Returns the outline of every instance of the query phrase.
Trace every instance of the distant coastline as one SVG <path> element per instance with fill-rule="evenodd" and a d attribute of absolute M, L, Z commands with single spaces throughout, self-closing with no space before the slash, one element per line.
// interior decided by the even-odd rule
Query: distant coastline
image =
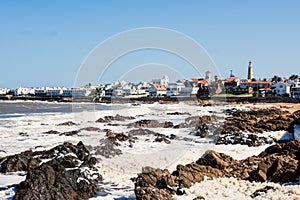
<path fill-rule="evenodd" d="M 183 102 L 196 102 L 205 103 L 224 102 L 231 103 L 300 103 L 300 98 L 282 97 L 225 97 L 214 97 L 210 99 L 198 99 L 195 97 L 155 97 L 157 98 L 150 97 L 124 98 L 112 97 L 114 98 L 108 97 L 97 99 L 89 97 L 78 97 L 74 98 L 68 97 L 48 97 L 26 96 L 0 96 L 0 100 L 11 101 L 19 100 L 30 101 L 37 101 L 60 102 L 82 102 L 105 103 L 130 103 L 143 102 L 147 103 L 160 102 L 170 103 Z"/>

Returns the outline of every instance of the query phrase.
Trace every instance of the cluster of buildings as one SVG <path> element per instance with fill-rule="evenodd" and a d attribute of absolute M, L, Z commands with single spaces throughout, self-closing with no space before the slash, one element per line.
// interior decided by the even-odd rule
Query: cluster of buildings
<path fill-rule="evenodd" d="M 228 78 L 222 79 L 216 76 L 212 80 L 210 71 L 205 71 L 205 78 L 191 78 L 188 80 L 179 80 L 175 82 L 169 82 L 169 77 L 164 76 L 160 79 L 154 79 L 148 83 L 138 83 L 140 84 L 127 83 L 123 81 L 99 86 L 98 91 L 98 97 L 109 97 L 113 96 L 118 97 L 138 97 L 144 96 L 151 97 L 171 96 L 182 97 L 189 97 L 193 96 L 202 97 L 207 97 L 216 94 L 224 93 L 236 95 L 245 94 L 256 96 L 283 96 L 296 98 L 300 98 L 300 76 L 293 79 L 267 80 L 268 79 L 258 80 L 253 77 L 253 69 L 252 62 L 249 60 L 247 75 L 247 79 L 240 79 L 239 77 L 235 77 L 232 73 Z"/>
<path fill-rule="evenodd" d="M 280 78 L 276 76 L 278 79 L 272 78 L 269 80 L 266 79 L 262 80 L 256 80 L 253 76 L 253 70 L 252 63 L 253 62 L 249 61 L 248 70 L 248 74 L 247 79 L 242 79 L 235 77 L 231 74 L 230 77 L 223 80 L 224 92 L 231 94 L 243 94 L 247 93 L 249 94 L 253 94 L 257 96 L 283 96 L 296 98 L 300 98 L 300 77 L 296 76 L 292 79 Z"/>
<path fill-rule="evenodd" d="M 300 98 L 300 77 L 294 74 L 293 78 L 285 79 L 277 79 L 273 78 L 269 80 L 256 80 L 253 76 L 253 69 L 252 62 L 249 60 L 247 79 L 241 79 L 233 75 L 232 72 L 228 78 L 222 79 L 216 76 L 212 80 L 210 71 L 205 71 L 205 77 L 201 78 L 191 78 L 188 80 L 179 80 L 171 83 L 166 75 L 159 79 L 154 79 L 149 82 L 141 82 L 136 84 L 124 81 L 119 81 L 107 84 L 101 84 L 97 86 L 91 86 L 79 88 L 50 87 L 32 88 L 26 88 L 22 87 L 12 90 L 5 88 L 0 88 L 0 95 L 5 95 L 10 94 L 16 96 L 33 96 L 56 97 L 82 97 L 92 95 L 97 98 L 112 97 L 117 97 L 121 98 L 126 97 L 130 98 L 147 97 L 153 98 L 160 97 L 173 97 L 189 97 L 193 96 L 202 97 L 208 97 L 212 95 L 221 93 L 237 95 L 242 94 L 247 94 L 255 96 L 284 96 L 296 98 Z"/>
<path fill-rule="evenodd" d="M 49 97 L 80 97 L 87 96 L 92 93 L 91 92 L 91 88 L 74 88 L 54 87 L 47 87 L 33 88 L 19 87 L 13 90 L 5 88 L 0 88 L 0 95 L 5 95 L 9 94 L 15 96 L 30 96 Z"/>
<path fill-rule="evenodd" d="M 208 85 L 208 77 L 201 79 L 196 78 L 192 78 L 189 80 L 179 80 L 175 82 L 170 82 L 169 77 L 165 75 L 160 79 L 153 79 L 152 81 L 135 84 L 122 81 L 115 82 L 110 84 L 100 85 L 97 87 L 98 92 L 98 98 L 107 97 L 153 97 L 151 98 L 168 96 L 170 97 L 173 96 L 180 96 L 185 97 L 196 96 L 199 89 L 199 84 L 202 83 L 205 85 Z M 208 71 L 206 76 L 211 75 Z"/>

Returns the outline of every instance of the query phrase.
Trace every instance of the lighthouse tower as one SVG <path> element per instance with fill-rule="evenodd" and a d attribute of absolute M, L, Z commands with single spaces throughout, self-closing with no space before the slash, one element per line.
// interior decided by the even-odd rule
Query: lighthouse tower
<path fill-rule="evenodd" d="M 252 80 L 253 78 L 253 72 L 252 63 L 253 62 L 249 61 L 248 70 L 248 74 L 247 78 L 248 80 Z"/>
<path fill-rule="evenodd" d="M 205 79 L 210 80 L 211 78 L 211 72 L 209 70 L 205 72 Z"/>

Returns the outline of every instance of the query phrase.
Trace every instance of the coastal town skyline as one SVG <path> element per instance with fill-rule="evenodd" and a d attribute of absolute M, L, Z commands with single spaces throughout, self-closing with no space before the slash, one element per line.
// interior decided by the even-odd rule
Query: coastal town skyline
<path fill-rule="evenodd" d="M 190 1 L 186 2 L 176 1 L 160 2 L 156 1 L 146 2 L 133 1 L 127 2 L 114 2 L 92 1 L 88 3 L 80 2 L 55 2 L 21 1 L 1 2 L 0 11 L 2 30 L 0 34 L 1 41 L 0 52 L 0 64 L 3 75 L 0 80 L 0 87 L 15 88 L 19 86 L 29 87 L 46 86 L 61 86 L 72 87 L 78 71 L 81 65 L 92 50 L 102 42 L 114 35 L 124 31 L 142 27 L 160 27 L 177 31 L 187 35 L 201 45 L 207 52 L 216 65 L 222 77 L 229 76 L 231 69 L 237 77 L 246 78 L 247 61 L 253 60 L 254 78 L 267 78 L 276 75 L 287 78 L 292 74 L 298 74 L 300 63 L 297 52 L 300 52 L 300 42 L 299 38 L 300 28 L 296 25 L 300 16 L 299 10 L 300 2 L 293 0 L 283 1 L 260 1 L 242 2 L 233 0 L 229 1 Z M 151 63 L 156 63 L 173 68 L 173 72 L 184 71 L 182 75 L 187 78 L 196 76 L 192 66 L 175 56 L 160 52 L 143 51 L 133 53 L 113 64 L 115 67 L 107 76 L 103 78 L 103 82 L 112 82 L 120 79 L 128 73 L 118 74 L 120 70 Z M 139 77 L 143 81 L 148 81 L 149 74 L 137 72 L 130 77 Z"/>

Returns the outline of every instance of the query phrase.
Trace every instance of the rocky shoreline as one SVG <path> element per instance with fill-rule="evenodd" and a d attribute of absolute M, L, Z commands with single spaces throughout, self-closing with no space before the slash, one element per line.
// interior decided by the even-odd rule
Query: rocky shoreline
<path fill-rule="evenodd" d="M 289 141 L 288 143 L 272 145 L 258 155 L 249 157 L 243 160 L 236 160 L 227 155 L 210 150 L 206 152 L 203 156 L 196 161 L 186 165 L 178 165 L 175 171 L 170 172 L 166 169 L 156 169 L 149 167 L 145 167 L 142 172 L 137 177 L 133 179 L 135 184 L 135 192 L 137 200 L 153 199 L 172 200 L 174 195 L 175 196 L 185 195 L 185 189 L 190 187 L 194 184 L 202 181 L 207 177 L 211 179 L 219 177 L 234 177 L 238 179 L 251 181 L 266 182 L 266 181 L 283 183 L 299 181 L 300 173 L 300 141 Z M 202 196 L 195 199 L 204 199 Z"/>
<path fill-rule="evenodd" d="M 186 164 L 179 164 L 172 173 L 168 170 L 144 166 L 141 173 L 132 178 L 136 200 L 151 199 L 171 199 L 184 195 L 186 190 L 196 183 L 209 179 L 214 179 L 219 177 L 234 178 L 251 182 L 270 182 L 281 183 L 298 182 L 300 175 L 300 141 L 280 141 L 271 136 L 264 136 L 265 132 L 284 130 L 292 134 L 296 125 L 300 125 L 300 110 L 291 113 L 277 108 L 253 109 L 230 109 L 221 110 L 227 115 L 222 117 L 213 112 L 209 115 L 194 116 L 187 112 L 167 112 L 166 115 L 173 116 L 180 116 L 184 118 L 183 122 L 175 123 L 166 120 L 162 121 L 154 119 L 137 119 L 137 117 L 117 115 L 113 116 L 108 115 L 97 119 L 95 123 L 102 126 L 128 128 L 126 132 L 117 132 L 108 128 L 100 128 L 91 126 L 78 128 L 79 124 L 72 121 L 67 121 L 55 124 L 55 127 L 69 131 L 58 131 L 53 129 L 43 132 L 44 135 L 57 135 L 58 137 L 77 136 L 82 132 L 90 131 L 105 135 L 98 142 L 97 146 L 85 145 L 81 142 L 76 145 L 67 142 L 45 151 L 35 151 L 29 150 L 18 154 L 0 158 L 0 173 L 26 172 L 26 179 L 18 184 L 7 186 L 16 188 L 15 200 L 27 199 L 88 199 L 94 196 L 100 191 L 99 184 L 103 179 L 96 165 L 100 160 L 96 158 L 110 159 L 123 153 L 119 146 L 135 149 L 135 145 L 141 137 L 147 142 L 168 145 L 177 141 L 184 141 L 196 143 L 198 138 L 210 139 L 217 145 L 233 145 L 238 144 L 253 147 L 267 144 L 271 145 L 257 156 L 251 156 L 245 159 L 237 160 L 225 154 L 210 150 L 193 162 Z M 190 131 L 189 138 L 171 133 L 181 128 Z M 272 186 L 263 188 L 252 194 L 251 198 L 259 196 L 261 192 L 272 190 Z M 167 131 L 171 134 L 164 134 L 151 130 L 155 128 L 159 128 Z M 28 133 L 20 132 L 19 137 L 29 137 Z M 77 128 L 73 130 L 63 129 L 67 127 Z M 205 198 L 202 196 L 198 196 L 195 200 Z"/>
<path fill-rule="evenodd" d="M 89 152 L 83 143 L 81 141 L 76 145 L 65 143 L 46 151 L 28 151 L 18 154 L 6 157 L 0 159 L 1 166 L 0 167 L 0 172 L 5 173 L 23 171 L 27 173 L 25 180 L 18 184 L 12 186 L 16 188 L 16 193 L 14 197 L 15 200 L 25 200 L 56 199 L 67 200 L 88 199 L 94 196 L 98 190 L 97 183 L 102 180 L 102 177 L 94 166 L 98 162 L 96 158 L 91 156 Z"/>

